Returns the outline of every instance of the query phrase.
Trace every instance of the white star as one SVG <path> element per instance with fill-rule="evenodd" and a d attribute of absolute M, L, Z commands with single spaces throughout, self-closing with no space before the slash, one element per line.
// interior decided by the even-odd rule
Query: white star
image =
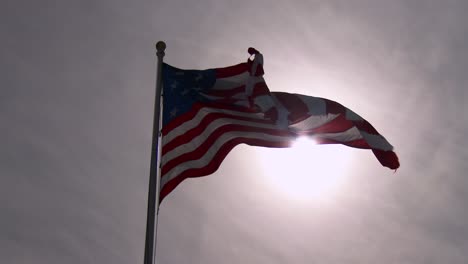
<path fill-rule="evenodd" d="M 181 95 L 185 96 L 186 95 L 190 92 L 189 91 L 188 89 L 184 89 L 181 93 Z"/>
<path fill-rule="evenodd" d="M 178 110 L 176 107 L 174 108 L 170 111 L 170 115 L 171 117 L 175 117 L 177 114 Z"/>
<path fill-rule="evenodd" d="M 178 84 L 177 80 L 176 82 L 175 80 L 171 85 L 171 91 L 173 91 L 177 88 Z"/>

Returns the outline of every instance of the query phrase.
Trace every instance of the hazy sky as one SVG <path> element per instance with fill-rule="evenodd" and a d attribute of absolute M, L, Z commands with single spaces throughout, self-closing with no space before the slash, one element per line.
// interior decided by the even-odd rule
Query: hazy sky
<path fill-rule="evenodd" d="M 329 154 L 323 146 L 312 146 L 310 152 L 295 156 L 305 161 L 297 164 L 279 149 L 269 150 L 244 146 L 236 147 L 215 174 L 204 178 L 187 180 L 165 199 L 160 210 L 157 247 L 157 264 L 186 263 L 325 263 L 330 264 L 357 263 L 466 263 L 468 256 L 468 143 L 468 103 L 468 1 L 348 1 L 233 1 L 221 0 L 181 1 L 177 0 L 147 1 L 96 0 L 92 1 L 39 1 L 5 0 L 0 7 L 0 263 L 143 263 L 155 75 L 155 41 L 164 40 L 167 44 L 165 61 L 177 67 L 201 69 L 231 65 L 247 60 L 247 47 L 255 47 L 265 55 L 265 78 L 271 90 L 325 97 L 340 102 L 368 120 L 394 145 L 402 166 L 396 173 L 380 166 L 370 151 L 337 147 Z M 299 181 L 288 169 L 306 163 L 303 174 L 324 179 L 334 176 L 324 168 L 341 167 L 339 183 L 327 195 L 298 197 L 280 188 L 277 180 Z"/>

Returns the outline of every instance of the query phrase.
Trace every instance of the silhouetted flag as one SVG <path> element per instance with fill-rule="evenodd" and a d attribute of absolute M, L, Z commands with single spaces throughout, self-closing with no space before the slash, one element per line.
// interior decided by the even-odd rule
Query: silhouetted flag
<path fill-rule="evenodd" d="M 255 59 L 234 66 L 204 70 L 185 70 L 179 69 L 163 63 L 163 116 L 160 202 L 181 182 L 188 177 L 198 177 L 208 175 L 216 171 L 225 157 L 236 145 L 244 143 L 252 146 L 275 147 L 289 147 L 296 137 L 302 135 L 310 136 L 319 144 L 338 143 L 357 148 L 371 149 L 382 165 L 394 169 L 399 168 L 399 162 L 391 144 L 372 127 L 368 122 L 352 111 L 333 101 L 316 97 L 278 92 L 270 92 L 263 78 L 263 56 L 253 48 L 249 48 L 249 54 L 255 55 Z"/>

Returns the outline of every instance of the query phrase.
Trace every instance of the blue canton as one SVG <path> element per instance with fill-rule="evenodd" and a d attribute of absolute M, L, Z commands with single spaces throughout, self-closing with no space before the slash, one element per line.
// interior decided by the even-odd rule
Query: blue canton
<path fill-rule="evenodd" d="M 190 111 L 194 103 L 206 101 L 207 99 L 201 96 L 201 93 L 210 89 L 215 84 L 216 78 L 216 72 L 214 69 L 204 70 L 183 70 L 176 68 L 164 63 L 162 68 L 163 86 L 163 126 L 164 126 L 171 122 L 173 119 Z"/>

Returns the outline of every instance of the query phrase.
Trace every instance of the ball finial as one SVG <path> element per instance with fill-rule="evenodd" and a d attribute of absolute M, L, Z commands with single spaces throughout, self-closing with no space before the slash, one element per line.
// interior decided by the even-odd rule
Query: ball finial
<path fill-rule="evenodd" d="M 156 43 L 156 47 L 157 51 L 159 51 L 160 52 L 165 50 L 166 49 L 166 45 L 165 42 L 161 41 L 159 41 Z"/>

